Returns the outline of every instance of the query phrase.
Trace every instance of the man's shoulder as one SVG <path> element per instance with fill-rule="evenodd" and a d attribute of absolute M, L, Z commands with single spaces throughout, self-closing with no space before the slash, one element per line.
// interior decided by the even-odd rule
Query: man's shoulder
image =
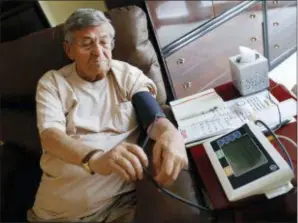
<path fill-rule="evenodd" d="M 49 70 L 43 74 L 39 81 L 41 83 L 52 82 L 56 80 L 54 79 L 63 79 L 71 74 L 73 69 L 73 63 L 71 63 L 57 70 Z"/>
<path fill-rule="evenodd" d="M 118 60 L 113 59 L 111 64 L 111 68 L 113 72 L 117 75 L 118 74 L 123 75 L 138 72 L 136 73 L 143 72 L 140 69 L 126 62 Z"/>

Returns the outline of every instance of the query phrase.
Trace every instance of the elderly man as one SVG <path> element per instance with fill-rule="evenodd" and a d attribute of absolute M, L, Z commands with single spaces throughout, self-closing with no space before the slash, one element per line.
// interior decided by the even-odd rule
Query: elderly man
<path fill-rule="evenodd" d="M 148 166 L 148 159 L 142 148 L 136 145 L 139 134 L 139 129 L 132 101 L 133 96 L 141 92 L 151 92 L 153 101 L 156 94 L 156 88 L 153 82 L 138 69 L 124 62 L 113 60 L 111 53 L 115 31 L 109 20 L 99 11 L 92 9 L 77 9 L 67 20 L 64 25 L 65 37 L 64 49 L 67 55 L 74 62 L 58 70 L 53 70 L 46 72 L 39 81 L 36 95 L 38 127 L 43 148 L 43 153 L 40 162 L 43 174 L 33 208 L 28 211 L 28 221 L 65 221 L 130 222 L 133 217 L 135 204 L 134 181 L 143 179 L 143 167 Z M 147 126 L 147 132 L 152 140 L 156 140 L 153 150 L 153 161 L 156 171 L 155 180 L 162 185 L 171 184 L 178 176 L 182 168 L 188 164 L 183 140 L 180 134 L 172 124 L 164 117 L 154 118 L 154 122 Z"/>

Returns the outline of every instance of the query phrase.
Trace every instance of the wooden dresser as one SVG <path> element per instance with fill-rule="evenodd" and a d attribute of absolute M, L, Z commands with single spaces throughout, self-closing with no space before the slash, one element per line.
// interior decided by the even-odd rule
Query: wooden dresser
<path fill-rule="evenodd" d="M 146 6 L 151 24 L 153 28 L 160 51 L 166 75 L 170 89 L 173 98 L 181 98 L 209 88 L 215 87 L 231 80 L 228 58 L 239 53 L 238 46 L 245 46 L 256 50 L 269 59 L 269 69 L 273 68 L 294 52 L 297 50 L 296 35 L 296 17 L 297 1 L 146 1 Z"/>

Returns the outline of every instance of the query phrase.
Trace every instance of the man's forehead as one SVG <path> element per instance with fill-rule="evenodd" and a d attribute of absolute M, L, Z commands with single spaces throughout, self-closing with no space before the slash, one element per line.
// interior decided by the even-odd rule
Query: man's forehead
<path fill-rule="evenodd" d="M 93 38 L 97 37 L 101 38 L 108 37 L 111 35 L 112 31 L 111 26 L 108 24 L 102 24 L 100 25 L 94 26 L 90 26 L 79 30 L 75 32 L 75 36 L 78 38 Z"/>

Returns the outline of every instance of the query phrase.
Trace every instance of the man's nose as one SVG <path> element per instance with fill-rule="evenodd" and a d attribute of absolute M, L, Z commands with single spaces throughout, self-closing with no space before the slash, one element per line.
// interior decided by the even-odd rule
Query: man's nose
<path fill-rule="evenodd" d="M 92 52 L 93 54 L 99 57 L 103 57 L 104 55 L 103 48 L 100 44 L 96 43 L 93 45 Z"/>

